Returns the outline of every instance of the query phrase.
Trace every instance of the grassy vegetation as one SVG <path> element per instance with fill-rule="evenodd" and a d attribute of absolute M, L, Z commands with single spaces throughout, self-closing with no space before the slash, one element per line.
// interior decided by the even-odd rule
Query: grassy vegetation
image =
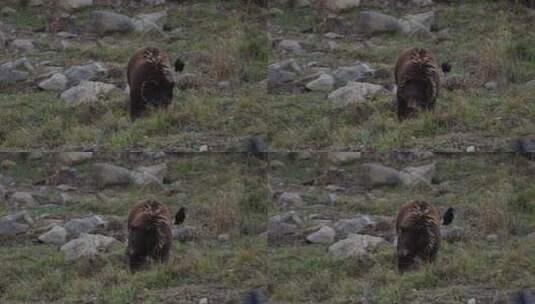
<path fill-rule="evenodd" d="M 262 162 L 238 153 L 227 155 L 172 155 L 155 161 L 141 160 L 135 161 L 126 154 L 113 155 L 102 153 L 90 162 L 75 166 L 84 184 L 69 194 L 79 198 L 77 203 L 59 205 L 55 208 L 33 208 L 28 210 L 36 220 L 36 225 L 27 235 L 14 239 L 4 240 L 0 255 L 5 262 L 0 267 L 0 302 L 5 303 L 27 303 L 37 301 L 49 303 L 77 303 L 97 300 L 102 303 L 160 303 L 172 300 L 179 303 L 197 303 L 203 296 L 215 302 L 238 301 L 247 289 L 265 286 L 266 270 L 265 258 L 267 242 L 258 234 L 265 230 L 267 209 L 266 182 Z M 72 262 L 67 261 L 57 246 L 34 243 L 44 218 L 69 219 L 94 214 L 102 215 L 113 225 L 105 233 L 124 241 L 126 236 L 124 221 L 129 210 L 138 201 L 151 197 L 167 205 L 173 213 L 181 206 L 187 207 L 186 225 L 195 227 L 198 235 L 195 240 L 183 243 L 174 241 L 170 263 L 160 266 L 156 265 L 143 272 L 132 274 L 127 270 L 124 247 L 93 259 L 83 259 Z M 158 191 L 131 186 L 108 188 L 96 194 L 89 180 L 91 163 L 103 161 L 130 168 L 164 162 L 168 164 L 166 191 Z M 2 159 L 10 159 L 10 166 L 1 172 L 3 176 L 14 178 L 15 188 L 26 187 L 45 178 L 50 170 L 60 166 L 56 154 L 47 154 L 39 159 L 27 159 L 20 154 L 2 155 Z M 176 298 L 172 291 L 190 286 L 196 287 Z M 217 239 L 223 233 L 230 234 L 230 240 L 225 243 Z M 54 191 L 54 186 L 46 185 L 47 190 Z M 8 210 L 2 210 L 3 216 Z"/>
<path fill-rule="evenodd" d="M 453 225 L 464 230 L 464 239 L 453 242 L 444 242 L 436 263 L 432 265 L 424 265 L 420 270 L 400 276 L 396 270 L 394 245 L 380 247 L 377 252 L 364 257 L 335 260 L 327 255 L 327 245 L 307 244 L 302 239 L 291 245 L 276 245 L 269 247 L 268 257 L 270 290 L 274 303 L 338 303 L 357 302 L 365 297 L 369 303 L 465 303 L 472 297 L 483 303 L 508 299 L 509 293 L 518 288 L 534 286 L 535 280 L 532 269 L 535 269 L 534 240 L 526 237 L 534 228 L 533 195 L 529 180 L 533 178 L 533 169 L 520 170 L 528 164 L 523 160 L 502 156 L 461 156 L 439 157 L 423 161 L 402 161 L 395 158 L 376 154 L 367 155 L 355 163 L 341 166 L 344 174 L 336 179 L 326 180 L 321 178 L 332 165 L 326 160 L 325 154 L 319 153 L 308 159 L 298 159 L 285 156 L 273 157 L 285 165 L 272 168 L 272 187 L 275 192 L 286 191 L 303 193 L 304 205 L 286 208 L 277 207 L 270 210 L 270 216 L 293 210 L 304 222 L 300 231 L 314 231 L 311 216 L 335 222 L 362 214 L 377 216 L 394 216 L 398 207 L 407 202 L 418 199 L 423 199 L 437 206 L 442 212 L 451 206 L 457 211 Z M 400 169 L 410 166 L 427 164 L 436 161 L 435 184 L 431 187 L 381 187 L 369 190 L 359 185 L 359 165 L 368 162 L 380 162 L 388 166 Z M 333 205 L 324 204 L 327 184 L 344 187 L 337 195 L 337 201 Z M 488 234 L 498 234 L 498 240 L 494 242 L 486 240 Z M 303 183 L 315 178 L 318 182 L 313 186 L 304 186 Z"/>
<path fill-rule="evenodd" d="M 392 34 L 376 35 L 372 37 L 359 36 L 355 24 L 359 12 L 366 10 L 377 10 L 396 17 L 428 11 L 412 7 L 408 9 L 381 8 L 373 4 L 364 4 L 359 8 L 342 14 L 349 29 L 343 38 L 335 40 L 337 47 L 331 50 L 323 34 L 329 31 L 326 14 L 310 8 L 283 9 L 273 15 L 272 22 L 282 28 L 283 32 L 275 34 L 275 38 L 296 39 L 303 43 L 308 52 L 321 52 L 321 55 L 309 55 L 284 54 L 275 48 L 271 53 L 270 63 L 294 57 L 301 65 L 317 60 L 320 66 L 334 68 L 350 65 L 357 61 L 366 62 L 379 72 L 377 76 L 364 81 L 391 87 L 394 82 L 393 67 L 396 59 L 401 50 L 414 46 L 426 48 L 433 52 L 439 64 L 448 61 L 454 66 L 449 76 L 463 79 L 466 88 L 451 91 L 442 88 L 434 114 L 421 114 L 418 118 L 401 123 L 397 121 L 395 107 L 394 96 L 380 96 L 361 104 L 336 109 L 327 98 L 327 94 L 315 92 L 289 93 L 272 92 L 269 106 L 270 136 L 274 149 L 352 149 L 371 148 L 379 150 L 420 148 L 441 150 L 462 149 L 472 144 L 483 150 L 509 150 L 508 140 L 532 133 L 534 119 L 532 102 L 528 102 L 525 96 L 532 96 L 535 92 L 526 82 L 535 78 L 533 52 L 535 48 L 535 39 L 526 26 L 534 17 L 533 12 L 520 7 L 511 11 L 506 1 L 491 2 L 474 0 L 465 2 L 463 6 L 451 4 L 436 4 L 438 29 L 448 29 L 449 39 L 434 41 L 424 41 L 417 38 Z M 498 90 L 488 90 L 482 86 L 489 81 L 496 81 L 500 84 Z M 314 28 L 314 34 L 300 34 L 306 28 Z M 304 75 L 313 73 L 305 69 Z"/>
<path fill-rule="evenodd" d="M 127 109 L 128 97 L 119 90 L 91 105 L 72 106 L 61 100 L 59 94 L 37 91 L 37 83 L 32 81 L 3 88 L 0 94 L 0 105 L 3 110 L 0 117 L 3 123 L 0 129 L 0 147 L 13 150 L 42 148 L 75 150 L 98 148 L 107 150 L 146 149 L 168 149 L 186 151 L 196 151 L 202 144 L 207 144 L 215 150 L 243 150 L 241 139 L 246 136 L 265 134 L 267 126 L 264 107 L 265 89 L 259 81 L 265 78 L 268 52 L 268 43 L 261 11 L 251 6 L 241 6 L 238 1 L 194 1 L 175 6 L 135 9 L 120 8 L 115 11 L 131 16 L 167 9 L 166 25 L 176 32 L 167 32 L 164 36 L 140 34 L 113 34 L 101 38 L 84 31 L 76 38 L 70 40 L 72 47 L 59 51 L 55 46 L 61 42 L 53 33 L 38 41 L 39 51 L 23 55 L 35 66 L 46 60 L 51 65 L 65 67 L 95 61 L 104 63 L 110 73 L 99 80 L 115 84 L 121 89 L 126 86 L 125 68 L 134 49 L 148 45 L 154 45 L 167 51 L 173 60 L 178 56 L 186 62 L 185 73 L 195 74 L 194 88 L 175 90 L 172 106 L 166 111 L 132 122 L 128 119 Z M 47 18 L 56 14 L 53 10 L 39 11 L 39 18 L 32 18 L 40 8 L 25 9 L 17 7 L 17 12 L 5 19 L 5 23 L 20 31 L 19 36 L 34 39 L 29 31 L 44 26 Z M 103 6 L 85 8 L 72 12 L 77 26 L 85 26 L 90 12 L 97 9 L 111 9 Z M 0 52 L 0 63 L 20 58 L 21 54 Z M 232 88 L 223 90 L 217 87 L 218 81 L 229 81 Z"/>

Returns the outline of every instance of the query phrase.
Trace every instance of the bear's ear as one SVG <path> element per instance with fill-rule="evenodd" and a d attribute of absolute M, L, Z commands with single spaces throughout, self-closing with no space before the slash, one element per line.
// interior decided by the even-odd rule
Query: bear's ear
<path fill-rule="evenodd" d="M 174 224 L 177 225 L 179 225 L 184 222 L 186 216 L 185 213 L 185 208 L 183 207 L 181 207 L 177 212 L 175 215 L 175 220 Z"/>

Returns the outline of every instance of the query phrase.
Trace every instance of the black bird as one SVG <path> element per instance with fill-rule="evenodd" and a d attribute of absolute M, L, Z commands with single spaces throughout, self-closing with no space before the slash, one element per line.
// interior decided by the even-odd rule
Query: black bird
<path fill-rule="evenodd" d="M 179 58 L 177 58 L 174 63 L 174 67 L 176 72 L 182 72 L 185 66 L 185 63 Z"/>
<path fill-rule="evenodd" d="M 175 215 L 175 225 L 178 225 L 184 221 L 186 216 L 185 213 L 186 212 L 185 207 L 181 207 L 177 213 Z"/>
<path fill-rule="evenodd" d="M 513 151 L 530 160 L 535 160 L 535 141 L 533 140 L 523 138 L 516 141 L 513 145 Z"/>
<path fill-rule="evenodd" d="M 265 143 L 260 138 L 256 137 L 249 137 L 246 142 L 246 146 L 247 152 L 260 159 L 261 159 L 265 160 L 267 156 L 266 149 L 267 148 Z"/>
<path fill-rule="evenodd" d="M 257 290 L 250 290 L 246 295 L 244 299 L 243 304 L 263 304 L 267 303 L 263 298 L 261 292 Z"/>
<path fill-rule="evenodd" d="M 449 73 L 451 70 L 451 64 L 447 62 L 443 62 L 445 63 L 442 63 L 441 67 L 443 72 L 445 73 Z"/>
<path fill-rule="evenodd" d="M 450 209 L 449 207 L 445 213 L 444 212 L 443 219 L 443 225 L 450 225 L 454 218 L 454 210 L 451 206 Z"/>
<path fill-rule="evenodd" d="M 531 293 L 528 289 L 524 289 L 513 293 L 513 294 L 511 298 L 510 304 L 535 304 L 535 297 L 532 292 Z"/>

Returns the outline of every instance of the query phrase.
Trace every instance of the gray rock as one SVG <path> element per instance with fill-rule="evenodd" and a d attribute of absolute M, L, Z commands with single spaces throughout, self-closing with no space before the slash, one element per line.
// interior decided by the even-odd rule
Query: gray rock
<path fill-rule="evenodd" d="M 299 42 L 295 40 L 283 39 L 285 40 L 280 41 L 278 45 L 279 48 L 283 50 L 292 52 L 297 53 L 304 53 L 304 50 Z"/>
<path fill-rule="evenodd" d="M 306 88 L 312 91 L 319 91 L 328 92 L 332 90 L 334 86 L 334 79 L 331 75 L 323 73 L 318 77 L 318 78 L 306 84 Z"/>
<path fill-rule="evenodd" d="M 71 260 L 70 261 L 78 259 L 82 257 L 94 257 L 103 253 L 108 252 L 114 248 L 120 247 L 123 244 L 114 238 L 100 235 L 82 233 L 79 238 L 70 241 L 61 247 L 60 249 L 66 256 L 67 260 Z"/>
<path fill-rule="evenodd" d="M 360 6 L 361 2 L 361 0 L 331 0 L 327 1 L 323 2 L 325 8 L 337 13 L 347 10 L 355 8 Z"/>
<path fill-rule="evenodd" d="M 358 17 L 357 28 L 361 31 L 365 33 L 373 34 L 378 33 L 393 33 L 402 31 L 402 27 L 398 19 L 394 17 L 380 13 L 371 11 L 365 11 L 360 13 Z"/>
<path fill-rule="evenodd" d="M 329 152 L 327 155 L 328 160 L 333 164 L 336 165 L 343 165 L 347 164 L 352 163 L 361 158 L 361 152 Z"/>
<path fill-rule="evenodd" d="M 84 162 L 93 158 L 93 152 L 64 152 L 60 153 L 59 158 L 64 164 L 70 166 L 79 164 Z"/>
<path fill-rule="evenodd" d="M 155 176 L 150 173 L 141 171 L 134 170 L 130 172 L 130 179 L 133 184 L 138 186 L 151 188 L 152 189 L 163 189 L 163 185 L 159 178 Z"/>
<path fill-rule="evenodd" d="M 413 36 L 417 37 L 421 39 L 430 39 L 434 38 L 434 36 L 424 25 L 419 22 L 412 19 L 403 18 L 399 20 L 399 22 L 401 29 L 400 33 L 406 36 Z"/>
<path fill-rule="evenodd" d="M 486 89 L 491 90 L 496 90 L 498 87 L 498 82 L 496 81 L 490 81 L 486 83 L 485 82 L 484 86 Z"/>
<path fill-rule="evenodd" d="M 303 200 L 300 194 L 299 193 L 289 192 L 285 192 L 280 195 L 279 200 L 279 201 L 282 205 L 286 207 L 291 206 L 299 206 L 303 204 Z"/>
<path fill-rule="evenodd" d="M 92 171 L 91 178 L 94 184 L 101 188 L 113 186 L 127 185 L 131 183 L 131 171 L 125 168 L 105 163 L 97 163 L 92 166 L 91 171 Z"/>
<path fill-rule="evenodd" d="M 26 233 L 29 230 L 30 226 L 28 225 L 15 222 L 11 221 L 0 221 L 0 237 L 11 237 L 22 234 Z"/>
<path fill-rule="evenodd" d="M 276 221 L 301 226 L 303 225 L 303 221 L 298 214 L 294 211 L 291 211 L 281 215 L 277 215 L 270 218 L 270 221 Z"/>
<path fill-rule="evenodd" d="M 79 84 L 69 89 L 62 93 L 59 97 L 72 105 L 78 105 L 88 103 L 92 103 L 97 102 L 100 96 L 107 95 L 117 87 L 114 85 L 100 82 L 88 81 L 84 80 Z"/>
<path fill-rule="evenodd" d="M 54 226 L 51 230 L 45 233 L 38 237 L 38 240 L 43 243 L 47 244 L 51 244 L 60 246 L 66 243 L 67 237 L 67 233 L 66 229 L 60 226 Z"/>
<path fill-rule="evenodd" d="M 133 21 L 130 17 L 112 12 L 106 11 L 92 11 L 89 16 L 89 25 L 91 29 L 95 32 L 99 34 L 105 34 L 117 32 L 125 33 L 133 31 L 135 28 Z"/>
<path fill-rule="evenodd" d="M 369 83 L 365 83 L 349 81 L 347 85 L 338 89 L 334 91 L 328 95 L 328 99 L 337 107 L 343 107 L 351 104 L 364 102 L 374 97 L 381 92 L 385 92 L 386 91 L 382 86 Z"/>
<path fill-rule="evenodd" d="M 3 16 L 7 16 L 16 14 L 17 11 L 14 9 L 10 7 L 9 7 L 5 6 L 7 7 L 2 8 L 0 12 Z"/>
<path fill-rule="evenodd" d="M 73 66 L 64 71 L 64 75 L 66 76 L 67 80 L 67 86 L 70 87 L 77 85 L 84 80 L 94 80 L 96 77 L 105 75 L 107 73 L 107 69 L 101 64 L 96 62 L 77 66 Z"/>
<path fill-rule="evenodd" d="M 198 238 L 198 233 L 196 228 L 191 226 L 184 225 L 180 225 L 180 226 L 172 228 L 172 234 L 174 239 L 183 242 L 192 241 Z"/>
<path fill-rule="evenodd" d="M 11 84 L 22 81 L 28 79 L 29 73 L 22 71 L 0 67 L 0 84 L 5 84 L 3 85 Z"/>
<path fill-rule="evenodd" d="M 228 242 L 230 239 L 230 235 L 225 233 L 226 234 L 220 234 L 218 237 L 218 241 L 223 242 Z"/>
<path fill-rule="evenodd" d="M 375 70 L 371 68 L 367 63 L 362 63 L 352 66 L 345 66 L 339 67 L 333 72 L 333 76 L 340 84 L 345 84 L 349 81 L 359 81 L 365 79 L 366 77 L 370 77 L 374 75 Z"/>
<path fill-rule="evenodd" d="M 413 186 L 421 184 L 430 185 L 433 177 L 435 173 L 436 169 L 435 163 L 430 163 L 432 164 L 416 167 L 408 167 L 404 169 L 400 172 L 400 178 L 403 185 L 408 186 Z"/>
<path fill-rule="evenodd" d="M 366 226 L 374 223 L 370 217 L 365 215 L 358 216 L 360 217 L 349 219 L 342 219 L 338 221 L 335 225 L 335 230 L 338 238 L 344 238 L 350 234 L 357 234 Z"/>
<path fill-rule="evenodd" d="M 268 244 L 273 243 L 277 243 L 286 238 L 293 236 L 297 230 L 297 225 L 289 224 L 277 221 L 271 221 L 268 223 L 267 236 Z"/>
<path fill-rule="evenodd" d="M 412 15 L 407 15 L 405 18 L 419 23 L 424 26 L 428 30 L 430 30 L 432 25 L 436 24 L 436 15 L 434 10 L 428 12 Z"/>
<path fill-rule="evenodd" d="M 94 5 L 93 0 L 59 0 L 57 3 L 61 8 L 66 9 L 76 9 Z"/>
<path fill-rule="evenodd" d="M 28 39 L 16 39 L 12 41 L 10 45 L 10 48 L 16 51 L 23 52 L 30 52 L 35 51 L 35 47 L 32 41 Z"/>
<path fill-rule="evenodd" d="M 18 210 L 24 208 L 29 208 L 37 206 L 37 202 L 31 193 L 27 192 L 14 192 L 9 198 L 8 202 L 11 210 Z"/>
<path fill-rule="evenodd" d="M 334 242 L 335 232 L 335 230 L 327 226 L 322 226 L 318 231 L 311 234 L 306 238 L 308 242 L 315 243 L 326 244 L 330 244 Z"/>
<path fill-rule="evenodd" d="M 43 81 L 38 84 L 38 87 L 44 90 L 53 91 L 63 91 L 66 89 L 67 83 L 67 77 L 60 73 L 55 73 L 49 78 Z"/>
<path fill-rule="evenodd" d="M 153 13 L 145 14 L 140 14 L 133 18 L 132 19 L 133 24 L 134 28 L 134 31 L 144 33 L 150 32 L 154 32 L 163 35 L 163 25 L 167 17 L 167 11 L 161 11 Z"/>
<path fill-rule="evenodd" d="M 276 85 L 293 81 L 297 78 L 296 74 L 292 72 L 280 70 L 268 70 L 268 83 L 271 85 Z"/>
<path fill-rule="evenodd" d="M 333 258 L 345 258 L 352 257 L 365 256 L 376 249 L 385 242 L 382 238 L 375 237 L 367 235 L 352 234 L 348 236 L 348 238 L 337 242 L 329 247 L 329 255 Z"/>
<path fill-rule="evenodd" d="M 382 186 L 393 185 L 397 185 L 401 183 L 400 173 L 396 170 L 391 168 L 380 165 L 380 164 L 369 163 L 361 166 L 360 168 L 360 172 L 363 184 L 370 187 Z"/>
<path fill-rule="evenodd" d="M 64 226 L 69 236 L 74 238 L 78 237 L 81 233 L 90 233 L 95 231 L 96 229 L 104 227 L 106 223 L 101 217 L 96 215 L 92 215 L 87 217 L 74 219 L 69 220 Z"/>
<path fill-rule="evenodd" d="M 487 235 L 486 238 L 487 241 L 493 243 L 497 242 L 499 240 L 499 236 L 496 234 L 489 234 L 491 235 Z"/>
<path fill-rule="evenodd" d="M 161 163 L 163 164 L 159 164 L 151 166 L 143 166 L 139 167 L 135 170 L 145 173 L 150 174 L 157 178 L 157 180 L 161 183 L 163 183 L 163 180 L 167 174 L 168 167 L 166 163 Z"/>
<path fill-rule="evenodd" d="M 445 240 L 449 242 L 454 242 L 463 240 L 465 237 L 465 232 L 463 228 L 455 226 L 451 227 L 447 226 L 442 226 L 440 230 L 441 230 L 441 237 Z"/>
<path fill-rule="evenodd" d="M 146 5 L 152 6 L 161 5 L 166 3 L 166 0 L 141 0 L 141 4 Z"/>
<path fill-rule="evenodd" d="M 0 217 L 0 222 L 5 221 L 15 222 L 17 223 L 26 224 L 31 226 L 35 225 L 35 222 L 30 213 L 26 211 L 21 211 L 19 212 L 18 212 L 6 215 L 7 216 Z"/>

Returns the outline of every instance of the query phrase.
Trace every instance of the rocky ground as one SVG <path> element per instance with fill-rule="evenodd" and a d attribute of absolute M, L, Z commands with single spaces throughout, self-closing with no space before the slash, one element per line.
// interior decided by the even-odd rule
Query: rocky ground
<path fill-rule="evenodd" d="M 265 169 L 263 162 L 246 155 L 166 155 L 162 153 L 119 154 L 67 153 L 63 154 L 14 153 L 1 155 L 0 194 L 3 215 L 0 219 L 0 254 L 3 262 L 0 267 L 0 303 L 239 303 L 247 291 L 264 285 L 266 242 L 260 234 L 266 230 L 267 199 Z M 171 261 L 164 266 L 149 268 L 133 275 L 128 272 L 125 258 L 126 216 L 132 205 L 145 198 L 153 198 L 167 205 L 173 214 L 181 206 L 187 207 L 186 223 L 173 229 L 174 242 Z"/>
<path fill-rule="evenodd" d="M 526 28 L 535 15 L 533 11 L 521 6 L 512 7 L 504 1 L 353 1 L 274 1 L 282 4 L 271 7 L 268 31 L 273 48 L 269 59 L 268 75 L 270 138 L 274 150 L 295 149 L 347 150 L 430 149 L 444 151 L 510 151 L 510 141 L 518 137 L 532 134 L 534 120 L 532 96 L 534 92 L 535 61 L 532 55 L 535 49 L 535 36 Z M 439 64 L 447 61 L 453 68 L 444 78 L 435 113 L 400 123 L 396 120 L 393 68 L 397 57 L 402 50 L 414 46 L 425 48 L 433 52 Z M 317 9 L 323 3 L 329 10 Z"/>
<path fill-rule="evenodd" d="M 243 138 L 266 133 L 262 104 L 265 92 L 262 82 L 265 78 L 268 52 L 263 13 L 255 6 L 236 1 L 135 1 L 69 0 L 52 2 L 48 0 L 31 1 L 24 7 L 16 1 L 2 1 L 0 25 L 0 103 L 1 107 L 0 148 L 14 150 L 40 148 L 76 151 L 100 149 L 111 150 L 140 149 L 184 151 L 213 150 L 244 150 Z M 179 57 L 186 63 L 184 72 L 176 76 L 178 82 L 171 109 L 131 123 L 127 113 L 128 91 L 126 80 L 126 68 L 129 58 L 136 49 L 150 45 L 159 47 L 168 52 L 172 61 Z"/>
<path fill-rule="evenodd" d="M 439 155 L 417 152 L 407 153 L 362 154 L 357 152 L 337 153 L 292 153 L 275 157 L 271 161 L 270 189 L 273 197 L 273 206 L 269 213 L 268 238 L 269 291 L 273 303 L 509 303 L 509 297 L 522 287 L 532 288 L 535 283 L 534 237 L 535 229 L 532 179 L 535 173 L 535 164 L 522 158 L 513 158 L 496 155 L 483 156 Z M 443 213 L 449 206 L 455 208 L 455 219 L 451 226 L 443 226 L 442 233 L 444 241 L 436 264 L 422 267 L 417 271 L 399 276 L 394 259 L 396 235 L 392 221 L 398 207 L 413 200 L 424 200 L 433 204 Z"/>

